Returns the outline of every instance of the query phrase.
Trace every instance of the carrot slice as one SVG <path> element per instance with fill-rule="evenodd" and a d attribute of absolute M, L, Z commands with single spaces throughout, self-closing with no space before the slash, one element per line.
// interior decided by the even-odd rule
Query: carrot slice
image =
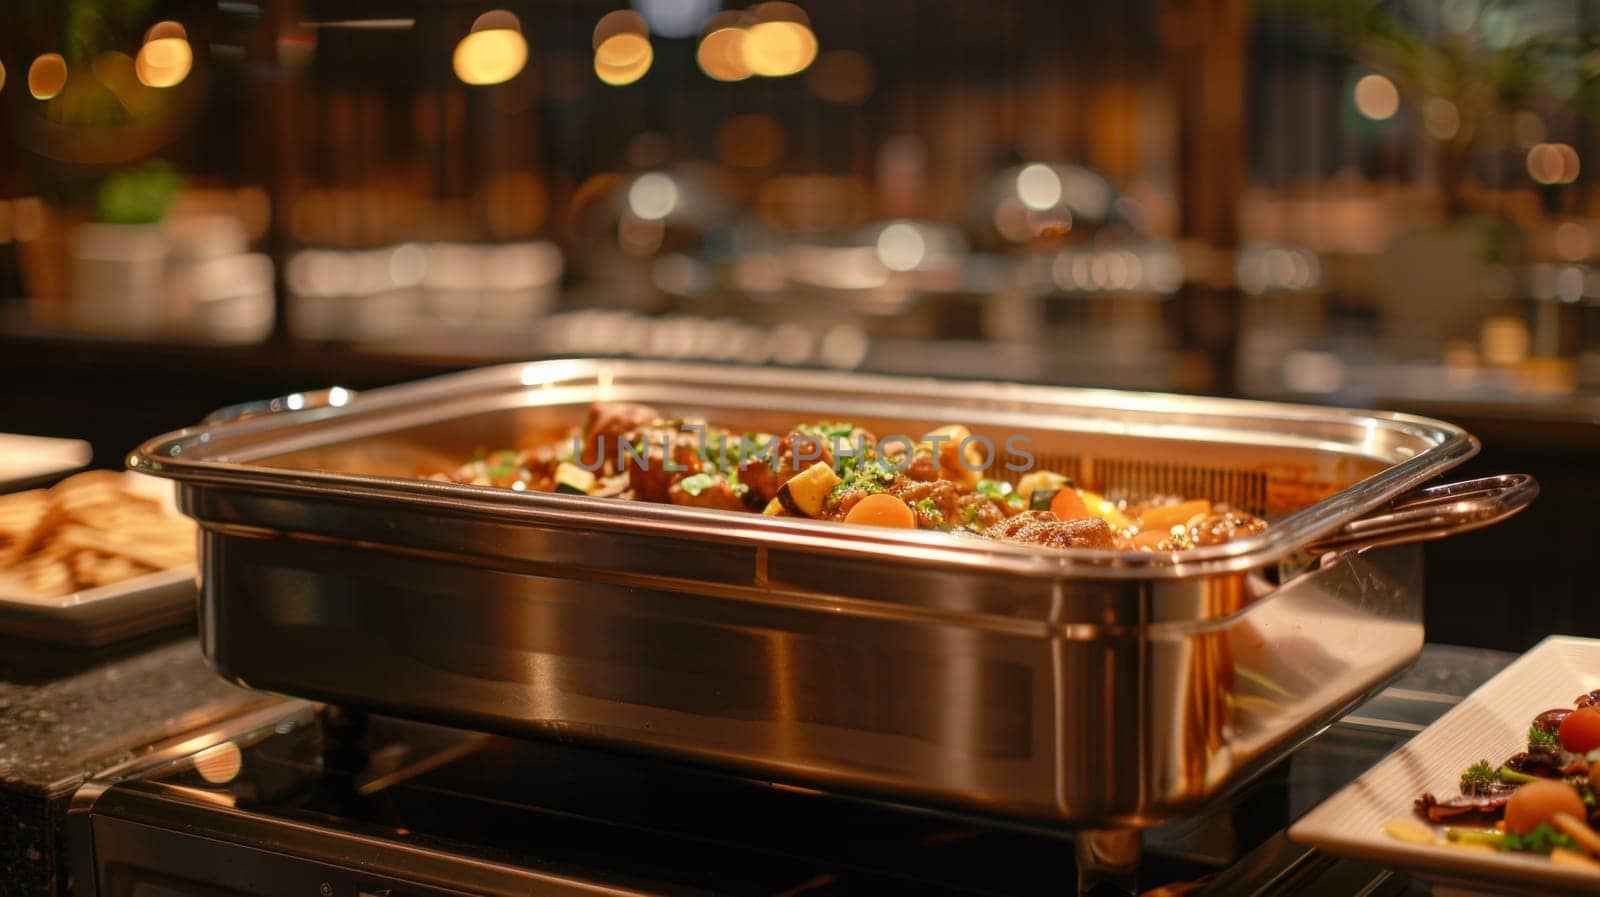
<path fill-rule="evenodd" d="M 902 500 L 886 493 L 879 493 L 866 496 L 854 505 L 844 518 L 846 523 L 898 528 L 916 528 L 916 518 L 911 508 Z"/>
<path fill-rule="evenodd" d="M 1050 508 L 1051 513 L 1059 520 L 1063 521 L 1088 518 L 1094 516 L 1089 511 L 1085 502 L 1075 489 L 1069 487 L 1060 489 L 1051 501 Z"/>

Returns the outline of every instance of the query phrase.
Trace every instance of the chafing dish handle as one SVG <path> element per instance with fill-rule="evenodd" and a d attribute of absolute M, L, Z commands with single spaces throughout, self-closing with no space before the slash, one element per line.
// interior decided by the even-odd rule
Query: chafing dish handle
<path fill-rule="evenodd" d="M 227 406 L 212 412 L 203 419 L 204 424 L 230 423 L 260 416 L 288 411 L 298 411 L 326 407 L 343 407 L 357 396 L 356 390 L 335 386 L 326 389 L 296 393 L 269 399 L 250 401 Z"/>
<path fill-rule="evenodd" d="M 1348 523 L 1339 531 L 1314 543 L 1309 550 L 1315 554 L 1436 539 L 1488 526 L 1516 514 L 1532 502 L 1539 492 L 1538 482 L 1527 474 L 1504 474 L 1489 477 L 1421 488 L 1402 496 L 1378 511 Z"/>

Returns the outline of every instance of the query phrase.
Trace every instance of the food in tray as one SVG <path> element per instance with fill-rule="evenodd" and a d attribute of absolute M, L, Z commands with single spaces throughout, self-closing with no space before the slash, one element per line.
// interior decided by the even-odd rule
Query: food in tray
<path fill-rule="evenodd" d="M 75 475 L 50 488 L 0 496 L 0 582 L 14 585 L 30 596 L 54 597 L 118 582 L 157 571 L 195 563 L 195 532 L 193 523 L 167 509 L 161 502 L 130 487 L 127 475 L 104 470 Z"/>
<path fill-rule="evenodd" d="M 559 492 L 906 529 L 932 529 L 1034 545 L 1167 552 L 1220 543 L 1265 529 L 1266 521 L 1223 504 L 1171 496 L 1111 498 L 1079 487 L 1068 475 L 1032 468 L 1024 439 L 1007 440 L 1005 464 L 993 441 L 958 425 L 943 426 L 917 437 L 878 435 L 846 422 L 804 422 L 781 434 L 737 432 L 698 420 L 667 419 L 654 408 L 634 403 L 596 403 L 590 407 L 584 426 L 562 438 L 523 448 L 484 452 L 455 471 L 434 473 L 432 479 L 529 491 Z"/>
<path fill-rule="evenodd" d="M 1392 820 L 1386 827 L 1390 835 L 1407 842 L 1548 855 L 1554 863 L 1600 872 L 1600 804 L 1600 693 L 1600 689 L 1578 697 L 1573 708 L 1555 708 L 1539 714 L 1530 724 L 1527 747 L 1496 766 L 1485 758 L 1462 772 L 1455 797 L 1424 793 L 1415 801 L 1416 820 Z"/>

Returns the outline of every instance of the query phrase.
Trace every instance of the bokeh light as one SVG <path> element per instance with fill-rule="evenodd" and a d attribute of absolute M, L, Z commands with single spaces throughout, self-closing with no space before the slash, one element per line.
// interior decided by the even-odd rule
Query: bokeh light
<path fill-rule="evenodd" d="M 664 37 L 680 38 L 692 36 L 706 19 L 717 9 L 718 0 L 633 0 L 632 4 L 647 21 L 651 30 Z"/>
<path fill-rule="evenodd" d="M 767 77 L 782 77 L 797 74 L 811 65 L 818 53 L 818 43 L 807 25 L 797 22 L 782 20 L 759 22 L 749 27 L 742 43 L 743 60 L 752 73 Z"/>
<path fill-rule="evenodd" d="M 485 12 L 476 18 L 468 33 L 493 30 L 510 30 L 520 32 L 521 28 L 520 20 L 513 12 L 503 9 L 496 9 Z"/>
<path fill-rule="evenodd" d="M 520 22 L 512 12 L 497 9 L 482 14 L 475 21 L 470 32 L 457 44 L 452 59 L 453 70 L 462 83 L 477 86 L 485 86 L 503 83 L 517 76 L 525 67 L 528 56 L 527 42 L 520 30 Z"/>
<path fill-rule="evenodd" d="M 1377 74 L 1368 74 L 1357 81 L 1354 91 L 1354 98 L 1357 109 L 1363 116 L 1376 121 L 1386 120 L 1393 117 L 1398 110 L 1400 101 L 1398 91 L 1393 82 L 1385 76 Z"/>
<path fill-rule="evenodd" d="M 1437 140 L 1446 141 L 1455 137 L 1460 129 L 1460 116 L 1456 105 L 1447 99 L 1436 97 L 1430 99 L 1424 104 L 1423 111 L 1424 125 L 1429 134 Z"/>
<path fill-rule="evenodd" d="M 595 49 L 594 70 L 597 77 L 607 85 L 620 86 L 636 82 L 649 70 L 653 61 L 653 48 L 647 37 L 637 33 L 625 32 L 614 34 L 607 38 Z"/>
<path fill-rule="evenodd" d="M 1044 211 L 1055 207 L 1062 199 L 1063 189 L 1059 175 L 1048 166 L 1038 163 L 1034 163 L 1024 167 L 1017 176 L 1016 189 L 1018 197 L 1026 208 L 1035 211 Z"/>
<path fill-rule="evenodd" d="M 170 88 L 182 83 L 190 73 L 193 62 L 193 52 L 183 25 L 174 21 L 162 21 L 153 26 L 146 32 L 145 40 L 134 61 L 134 70 L 139 82 L 149 87 L 160 88 Z"/>
<path fill-rule="evenodd" d="M 850 50 L 835 50 L 821 54 L 807 73 L 807 86 L 813 94 L 826 102 L 843 106 L 853 106 L 862 104 L 870 98 L 876 88 L 876 75 L 871 63 L 863 54 Z"/>
<path fill-rule="evenodd" d="M 1529 149 L 1526 159 L 1527 170 L 1531 178 L 1538 183 L 1546 185 L 1573 183 L 1580 173 L 1580 161 L 1576 150 L 1570 145 L 1563 143 L 1539 143 Z"/>
<path fill-rule="evenodd" d="M 670 176 L 660 172 L 650 172 L 640 176 L 630 185 L 627 195 L 628 206 L 633 215 L 644 221 L 658 221 L 667 217 L 677 206 L 679 199 L 679 188 Z"/>
<path fill-rule="evenodd" d="M 601 17 L 594 29 L 592 37 L 592 48 L 597 51 L 610 40 L 619 35 L 635 35 L 648 39 L 649 31 L 646 21 L 642 16 L 631 10 L 615 10 Z"/>
<path fill-rule="evenodd" d="M 175 38 L 187 39 L 187 32 L 182 24 L 173 20 L 164 20 L 152 25 L 145 33 L 143 40 L 146 43 L 157 40 Z"/>
<path fill-rule="evenodd" d="M 39 55 L 31 64 L 28 71 L 28 85 L 30 94 L 37 99 L 46 100 L 53 98 L 61 91 L 66 82 L 68 71 L 64 58 L 55 52 Z"/>
<path fill-rule="evenodd" d="M 1588 227 L 1573 221 L 1565 221 L 1558 225 L 1553 234 L 1555 247 L 1558 255 L 1565 260 L 1578 261 L 1586 258 L 1592 253 L 1592 237 Z"/>
<path fill-rule="evenodd" d="M 904 272 L 916 269 L 923 261 L 927 253 L 927 243 L 920 230 L 913 224 L 901 221 L 889 224 L 880 231 L 876 241 L 876 249 L 879 260 L 890 270 Z"/>
<path fill-rule="evenodd" d="M 739 81 L 749 78 L 752 73 L 744 58 L 745 29 L 738 27 L 721 27 L 710 32 L 701 40 L 697 53 L 698 64 L 704 73 L 715 80 L 728 82 Z"/>

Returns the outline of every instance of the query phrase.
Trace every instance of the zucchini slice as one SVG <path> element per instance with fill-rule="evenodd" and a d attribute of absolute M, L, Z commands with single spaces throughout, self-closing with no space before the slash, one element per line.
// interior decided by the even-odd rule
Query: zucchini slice
<path fill-rule="evenodd" d="M 596 479 L 595 474 L 573 463 L 564 462 L 558 465 L 555 473 L 556 491 L 560 493 L 587 495 L 594 486 Z"/>
<path fill-rule="evenodd" d="M 829 492 L 839 483 L 840 479 L 827 462 L 819 461 L 785 482 L 778 490 L 776 500 L 790 513 L 807 517 L 816 517 L 820 515 Z"/>
<path fill-rule="evenodd" d="M 1035 503 L 1032 500 L 1035 493 L 1040 490 L 1047 490 L 1053 492 L 1062 488 L 1072 485 L 1072 480 L 1064 475 L 1048 471 L 1035 471 L 1022 476 L 1016 486 L 1014 491 L 1031 509 Z M 1048 498 L 1045 503 L 1047 509 L 1048 505 Z"/>

